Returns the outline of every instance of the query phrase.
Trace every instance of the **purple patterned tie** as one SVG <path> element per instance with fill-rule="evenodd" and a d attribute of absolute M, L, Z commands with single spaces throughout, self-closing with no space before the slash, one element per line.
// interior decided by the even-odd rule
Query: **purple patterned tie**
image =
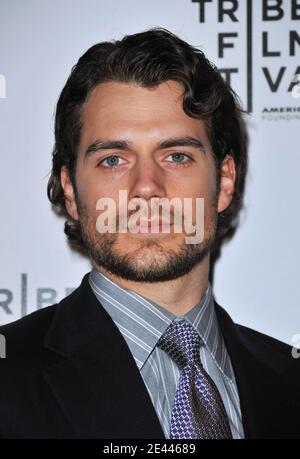
<path fill-rule="evenodd" d="M 171 417 L 170 438 L 183 439 L 215 439 L 232 438 L 227 416 L 221 397 L 215 384 L 211 378 L 204 369 L 200 360 L 200 338 L 198 334 L 191 324 L 185 320 L 176 321 L 175 319 L 168 327 L 158 342 L 158 346 L 167 353 L 178 366 L 180 371 L 180 377 L 174 400 Z"/>

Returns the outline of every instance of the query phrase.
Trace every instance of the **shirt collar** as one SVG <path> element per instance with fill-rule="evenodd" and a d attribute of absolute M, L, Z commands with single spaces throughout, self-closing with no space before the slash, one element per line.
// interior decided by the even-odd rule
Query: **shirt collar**
<path fill-rule="evenodd" d="M 185 315 L 177 316 L 154 302 L 124 287 L 93 268 L 89 276 L 89 283 L 96 297 L 111 317 L 121 332 L 140 370 L 143 366 L 154 349 L 159 339 L 173 320 L 180 320 L 184 319 L 190 322 L 197 332 L 221 371 L 231 379 L 233 378 L 232 369 L 223 338 L 219 329 L 215 312 L 214 301 L 210 281 L 199 302 Z"/>

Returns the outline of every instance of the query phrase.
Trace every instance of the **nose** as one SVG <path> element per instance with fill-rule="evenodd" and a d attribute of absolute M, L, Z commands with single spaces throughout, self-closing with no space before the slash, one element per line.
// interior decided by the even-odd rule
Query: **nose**
<path fill-rule="evenodd" d="M 163 172 L 160 167 L 153 158 L 140 158 L 137 162 L 132 173 L 132 177 L 130 191 L 130 199 L 135 198 L 142 198 L 149 201 L 152 197 L 166 197 L 166 192 L 163 174 Z"/>

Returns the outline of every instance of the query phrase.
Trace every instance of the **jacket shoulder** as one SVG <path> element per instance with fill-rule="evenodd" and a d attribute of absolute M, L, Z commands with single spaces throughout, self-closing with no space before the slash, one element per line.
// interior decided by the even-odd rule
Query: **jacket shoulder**
<path fill-rule="evenodd" d="M 248 355 L 252 355 L 261 359 L 268 366 L 275 368 L 281 365 L 290 365 L 291 363 L 299 368 L 300 360 L 292 357 L 292 346 L 289 345 L 275 338 L 241 324 L 235 323 L 224 309 L 216 303 L 216 310 L 219 323 L 223 332 L 223 336 L 233 339 L 234 344 L 239 346 L 248 352 Z"/>
<path fill-rule="evenodd" d="M 0 326 L 0 334 L 4 339 L 6 350 L 6 355 L 5 360 L 19 360 L 33 358 L 41 349 L 48 329 L 58 304 L 54 304 L 35 311 L 21 318 L 7 324 Z"/>
<path fill-rule="evenodd" d="M 250 328 L 243 325 L 237 324 L 237 328 L 239 329 L 239 333 L 243 335 L 245 340 L 252 343 L 252 347 L 254 345 L 257 347 L 263 348 L 267 351 L 268 350 L 271 352 L 278 353 L 284 356 L 291 356 L 292 346 L 275 338 L 258 331 Z"/>

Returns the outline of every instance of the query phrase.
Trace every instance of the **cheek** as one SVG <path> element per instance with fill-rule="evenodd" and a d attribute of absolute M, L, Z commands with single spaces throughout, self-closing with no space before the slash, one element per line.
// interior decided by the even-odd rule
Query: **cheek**
<path fill-rule="evenodd" d="M 209 158 L 204 160 L 199 163 L 197 168 L 193 172 L 186 182 L 185 186 L 188 190 L 191 196 L 197 196 L 206 198 L 210 198 L 216 194 L 216 170 L 214 160 L 210 154 Z"/>
<path fill-rule="evenodd" d="M 104 197 L 111 196 L 110 189 L 106 186 L 104 186 L 103 181 L 99 180 L 96 175 L 92 174 L 82 173 L 78 175 L 77 182 L 77 188 L 80 200 L 85 206 L 89 211 L 96 211 L 96 204 L 99 199 Z"/>
<path fill-rule="evenodd" d="M 114 197 L 115 198 L 118 194 L 118 190 L 121 188 L 127 188 L 128 177 L 123 177 L 124 171 L 119 173 L 115 172 L 112 174 L 108 172 L 104 172 L 99 170 L 96 164 L 88 167 L 83 168 L 79 170 L 77 178 L 78 188 L 85 196 Z"/>
<path fill-rule="evenodd" d="M 194 198 L 199 197 L 203 198 L 206 200 L 211 201 L 216 195 L 216 183 L 213 176 L 212 178 L 210 174 L 204 175 L 203 174 L 198 177 L 190 181 L 189 185 L 186 188 L 185 195 L 188 195 Z"/>
<path fill-rule="evenodd" d="M 194 184 L 193 193 L 192 195 L 196 203 L 196 198 L 203 198 L 204 213 L 207 219 L 214 218 L 214 216 L 217 212 L 217 194 L 216 183 L 213 171 L 206 174 L 208 175 L 203 175 Z"/>

